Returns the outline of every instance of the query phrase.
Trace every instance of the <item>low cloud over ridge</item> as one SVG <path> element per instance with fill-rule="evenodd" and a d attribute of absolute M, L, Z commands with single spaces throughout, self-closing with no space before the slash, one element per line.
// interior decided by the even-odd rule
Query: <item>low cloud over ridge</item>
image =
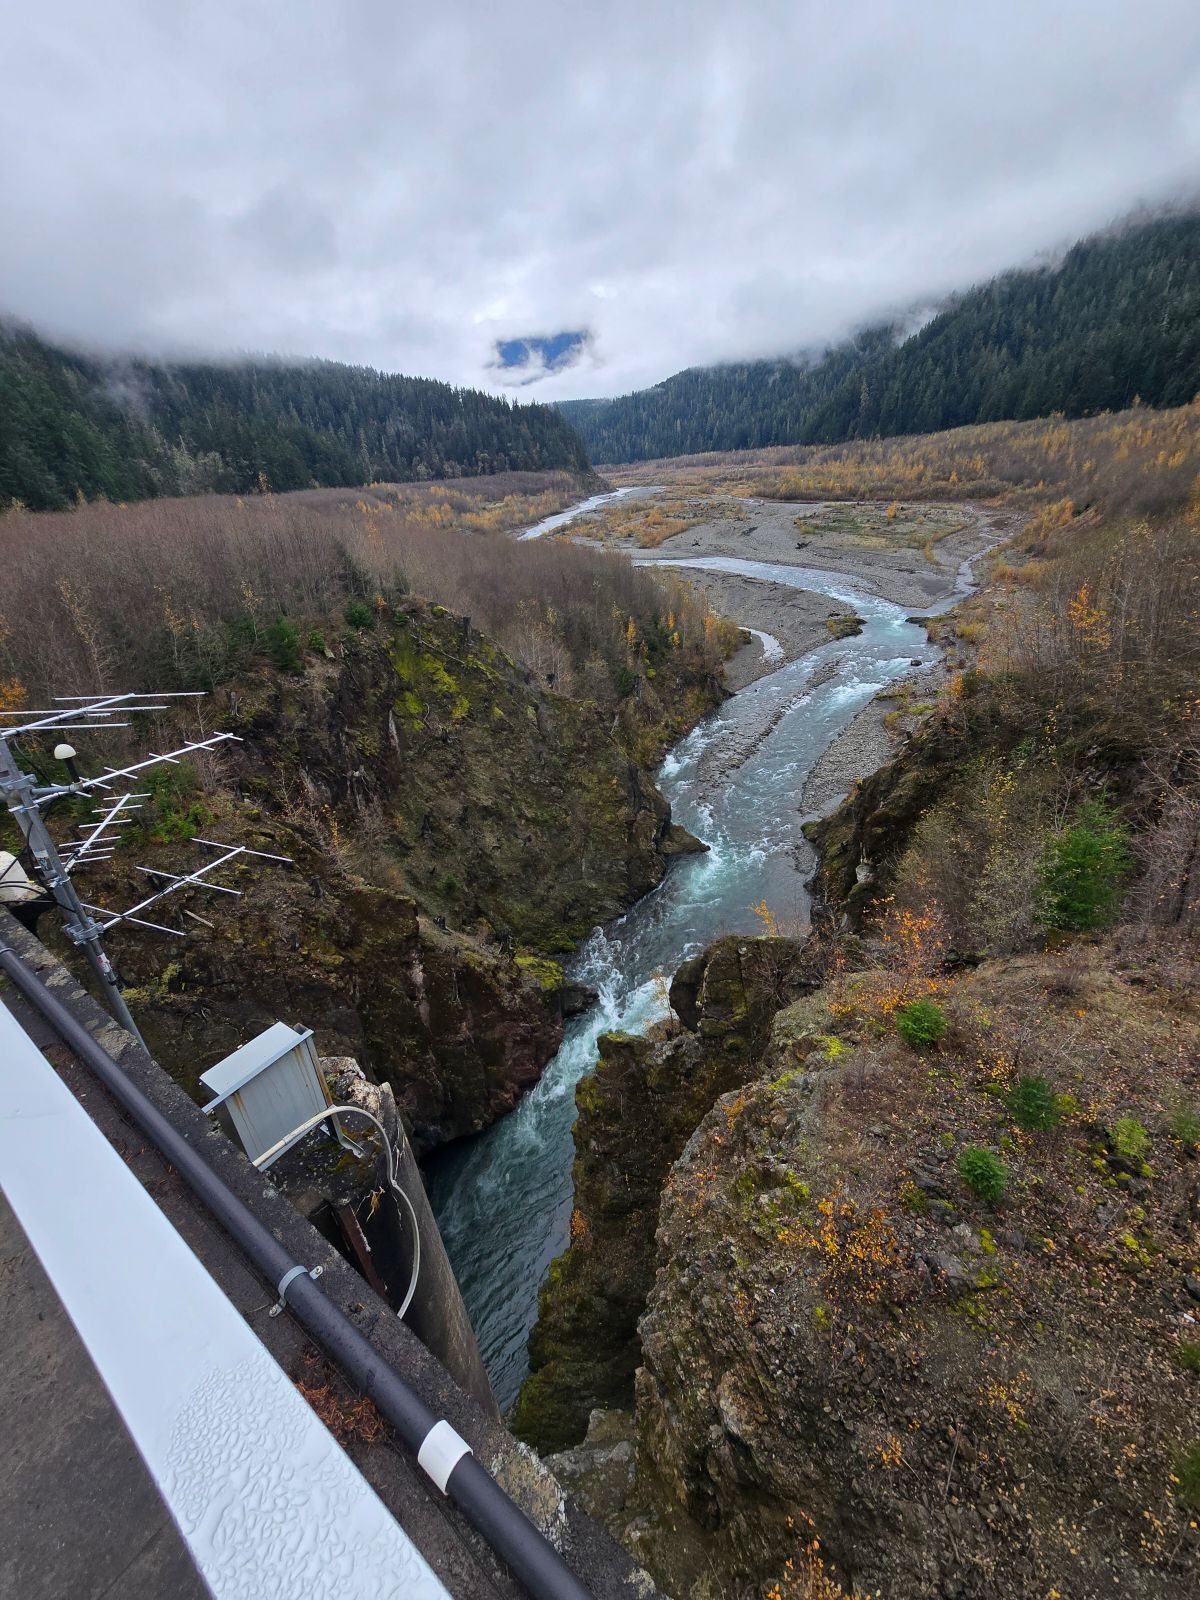
<path fill-rule="evenodd" d="M 461 3 L 436 10 L 361 0 L 331 8 L 119 0 L 102 9 L 79 0 L 24 3 L 0 21 L 0 48 L 11 65 L 1 103 L 0 307 L 56 335 L 106 346 L 220 354 L 243 349 L 326 356 L 501 390 L 516 377 L 537 397 L 623 392 L 691 364 L 810 348 L 878 315 L 906 310 L 1102 226 L 1133 206 L 1192 193 L 1200 177 L 1200 19 L 1191 0 L 1044 4 L 1018 0 L 999 9 L 868 0 L 851 9 L 808 3 L 690 4 Z M 591 330 L 570 364 L 546 357 L 526 329 Z M 508 364 L 500 347 L 524 342 L 528 357 Z"/>

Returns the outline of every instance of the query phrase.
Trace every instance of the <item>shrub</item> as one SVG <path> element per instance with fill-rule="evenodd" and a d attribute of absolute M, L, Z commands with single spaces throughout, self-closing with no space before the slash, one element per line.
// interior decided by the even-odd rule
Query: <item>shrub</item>
<path fill-rule="evenodd" d="M 308 636 L 308 648 L 319 653 L 325 654 L 327 648 L 326 639 L 324 633 L 317 629 L 312 629 Z"/>
<path fill-rule="evenodd" d="M 1018 1126 L 1027 1131 L 1048 1131 L 1058 1126 L 1062 1116 L 1061 1106 L 1045 1077 L 1038 1075 L 1024 1075 L 1005 1097 L 1006 1106 Z"/>
<path fill-rule="evenodd" d="M 1109 1140 L 1113 1153 L 1121 1159 L 1131 1163 L 1142 1163 L 1149 1143 L 1149 1136 L 1145 1127 L 1136 1119 L 1129 1117 L 1123 1117 L 1116 1120 L 1109 1131 Z"/>
<path fill-rule="evenodd" d="M 621 699 L 627 698 L 633 691 L 637 681 L 636 675 L 627 665 L 619 665 L 614 675 L 614 680 L 617 693 Z"/>
<path fill-rule="evenodd" d="M 357 630 L 362 630 L 373 626 L 375 618 L 374 609 L 364 601 L 352 601 L 345 607 L 344 616 L 347 624 Z"/>
<path fill-rule="evenodd" d="M 1200 1340 L 1185 1340 L 1180 1342 L 1177 1351 L 1177 1359 L 1180 1366 L 1186 1371 L 1200 1377 Z"/>
<path fill-rule="evenodd" d="M 1003 1160 L 993 1151 L 984 1147 L 972 1146 L 961 1151 L 957 1164 L 960 1177 L 971 1191 L 980 1199 L 990 1205 L 996 1204 L 1004 1194 L 1007 1184 L 1007 1173 Z"/>
<path fill-rule="evenodd" d="M 1176 1498 L 1189 1510 L 1200 1510 L 1200 1441 L 1188 1449 L 1177 1452 L 1174 1459 L 1174 1473 Z"/>
<path fill-rule="evenodd" d="M 1081 806 L 1076 822 L 1048 841 L 1039 870 L 1039 901 L 1037 919 L 1043 926 L 1070 931 L 1088 931 L 1106 926 L 1115 916 L 1124 880 L 1133 863 L 1128 846 L 1128 831 L 1113 811 L 1102 802 L 1097 801 Z"/>
<path fill-rule="evenodd" d="M 303 669 L 299 646 L 299 631 L 297 626 L 281 616 L 266 628 L 263 635 L 265 648 L 271 660 L 280 670 L 298 673 Z"/>
<path fill-rule="evenodd" d="M 218 494 L 126 505 L 95 503 L 58 514 L 14 513 L 3 517 L 6 593 L 0 641 L 0 684 L 19 678 L 34 705 L 70 684 L 100 688 L 117 669 L 123 689 L 210 689 L 265 658 L 263 633 L 275 617 L 304 618 L 299 640 L 334 617 L 344 635 L 346 607 L 364 628 L 382 598 L 387 618 L 406 590 L 472 618 L 472 628 L 572 693 L 572 674 L 586 675 L 587 697 L 605 709 L 617 701 L 613 678 L 619 664 L 631 666 L 629 629 L 640 641 L 666 611 L 674 622 L 662 658 L 693 682 L 720 669 L 726 638 L 699 594 L 671 572 L 636 569 L 625 559 L 566 542 L 466 536 L 502 532 L 536 520 L 579 492 L 570 480 L 506 474 L 473 480 L 237 498 Z M 65 595 L 59 584 L 64 572 L 72 575 Z"/>
<path fill-rule="evenodd" d="M 143 781 L 152 803 L 126 836 L 131 842 L 136 839 L 148 839 L 160 843 L 188 842 L 212 821 L 212 815 L 198 796 L 199 783 L 195 769 L 185 760 L 151 773 Z"/>
<path fill-rule="evenodd" d="M 897 1032 L 904 1041 L 915 1049 L 927 1048 L 936 1044 L 945 1033 L 948 1023 L 945 1014 L 937 1004 L 927 999 L 922 999 L 911 1003 L 897 1012 L 895 1020 Z"/>
<path fill-rule="evenodd" d="M 1174 1137 L 1187 1146 L 1200 1146 L 1200 1113 L 1191 1107 L 1185 1106 L 1177 1109 L 1172 1115 L 1170 1123 L 1170 1130 Z"/>

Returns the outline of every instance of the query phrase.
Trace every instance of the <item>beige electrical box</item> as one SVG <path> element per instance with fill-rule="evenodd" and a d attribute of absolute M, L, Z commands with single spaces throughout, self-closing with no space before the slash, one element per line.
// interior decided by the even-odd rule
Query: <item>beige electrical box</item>
<path fill-rule="evenodd" d="M 202 1074 L 200 1081 L 216 1096 L 204 1108 L 209 1115 L 224 1107 L 250 1161 L 265 1169 L 278 1159 L 302 1133 L 304 1122 L 332 1106 L 317 1058 L 311 1030 L 298 1031 L 279 1021 Z M 347 1143 L 334 1116 L 329 1117 L 341 1142 Z M 263 1157 L 283 1140 L 282 1146 L 264 1161 Z"/>

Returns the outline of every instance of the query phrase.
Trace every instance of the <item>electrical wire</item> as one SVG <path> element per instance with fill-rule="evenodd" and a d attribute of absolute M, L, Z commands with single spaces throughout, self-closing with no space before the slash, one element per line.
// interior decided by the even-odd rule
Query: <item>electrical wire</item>
<path fill-rule="evenodd" d="M 332 1115 L 355 1114 L 366 1118 L 373 1123 L 380 1135 L 386 1155 L 388 1185 L 407 1211 L 412 1224 L 413 1240 L 413 1260 L 408 1287 L 397 1313 L 397 1318 L 404 1318 L 416 1291 L 420 1266 L 420 1240 L 418 1220 L 412 1202 L 396 1180 L 394 1152 L 386 1131 L 378 1118 L 362 1107 L 351 1105 L 334 1105 L 306 1120 L 254 1160 L 253 1165 L 257 1168 L 289 1146 L 311 1129 L 328 1120 Z M 401 1128 L 401 1138 L 405 1137 Z"/>

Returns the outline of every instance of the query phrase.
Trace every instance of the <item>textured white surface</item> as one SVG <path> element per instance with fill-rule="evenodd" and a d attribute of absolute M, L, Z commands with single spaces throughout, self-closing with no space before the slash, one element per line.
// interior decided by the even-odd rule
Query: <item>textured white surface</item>
<path fill-rule="evenodd" d="M 0 1005 L 0 1182 L 217 1600 L 316 1600 L 325 1595 L 354 1600 L 444 1600 L 447 1592 L 354 1466 L 5 1008 Z"/>

